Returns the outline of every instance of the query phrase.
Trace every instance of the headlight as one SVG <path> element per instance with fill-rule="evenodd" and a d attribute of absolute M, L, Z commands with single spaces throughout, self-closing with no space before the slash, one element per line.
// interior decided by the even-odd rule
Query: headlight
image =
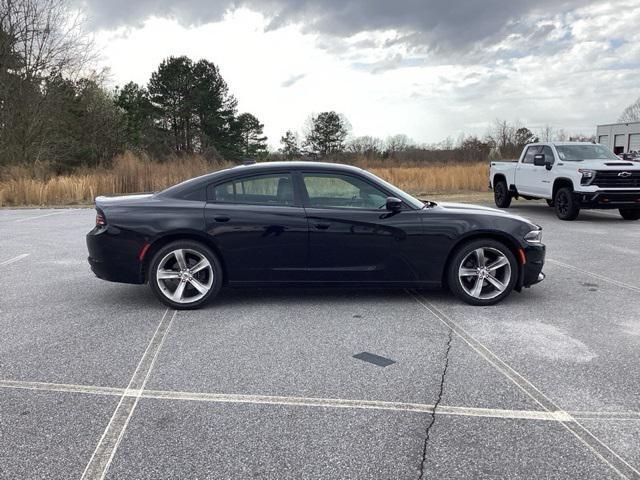
<path fill-rule="evenodd" d="M 590 184 L 593 180 L 595 176 L 596 171 L 589 169 L 578 169 L 578 170 L 582 175 L 581 184 L 586 185 Z"/>
<path fill-rule="evenodd" d="M 542 231 L 541 229 L 539 230 L 535 230 L 531 231 L 524 236 L 524 240 L 529 243 L 534 244 L 540 244 L 542 241 Z"/>

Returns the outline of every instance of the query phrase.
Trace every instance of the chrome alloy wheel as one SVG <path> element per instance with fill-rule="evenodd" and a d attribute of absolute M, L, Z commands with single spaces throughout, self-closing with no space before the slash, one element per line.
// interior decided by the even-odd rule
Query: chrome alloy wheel
<path fill-rule="evenodd" d="M 507 289 L 511 279 L 511 266 L 507 257 L 497 249 L 488 247 L 484 247 L 475 249 L 465 256 L 459 267 L 458 274 L 460 284 L 466 293 L 472 297 L 484 300 L 492 299 L 498 296 Z"/>
<path fill-rule="evenodd" d="M 161 292 L 169 299 L 178 303 L 188 304 L 199 300 L 209 292 L 214 282 L 214 271 L 208 259 L 199 252 L 191 249 L 178 249 L 170 252 L 162 258 L 158 265 L 156 273 L 156 282 Z"/>

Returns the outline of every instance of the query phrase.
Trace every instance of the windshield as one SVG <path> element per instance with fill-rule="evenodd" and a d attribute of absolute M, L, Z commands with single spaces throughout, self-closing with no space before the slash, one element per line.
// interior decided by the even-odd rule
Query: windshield
<path fill-rule="evenodd" d="M 421 209 L 425 207 L 425 203 L 421 201 L 390 183 L 371 173 L 367 171 L 365 171 L 366 174 L 371 176 L 375 178 L 379 183 L 383 184 L 386 189 L 392 192 L 393 195 L 402 200 L 403 200 L 414 208 Z"/>
<path fill-rule="evenodd" d="M 596 160 L 620 160 L 617 156 L 607 148 L 598 144 L 592 144 L 588 145 L 567 145 L 555 146 L 560 160 L 567 161 Z"/>

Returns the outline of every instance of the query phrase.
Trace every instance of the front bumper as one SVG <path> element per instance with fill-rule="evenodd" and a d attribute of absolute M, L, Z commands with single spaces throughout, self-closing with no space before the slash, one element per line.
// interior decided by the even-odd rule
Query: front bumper
<path fill-rule="evenodd" d="M 574 197 L 581 208 L 592 209 L 640 208 L 640 191 L 636 190 L 599 190 L 595 192 L 575 192 Z"/>
<path fill-rule="evenodd" d="M 542 244 L 538 245 L 530 245 L 525 248 L 525 258 L 526 260 L 521 271 L 521 281 L 520 285 L 523 287 L 529 287 L 544 280 L 545 275 L 542 271 L 546 253 L 546 247 Z"/>

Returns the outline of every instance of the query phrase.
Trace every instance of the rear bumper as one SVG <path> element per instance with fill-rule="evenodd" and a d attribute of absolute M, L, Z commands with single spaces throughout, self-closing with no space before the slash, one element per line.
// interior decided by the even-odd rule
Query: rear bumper
<path fill-rule="evenodd" d="M 120 229 L 112 227 L 96 227 L 86 235 L 86 239 L 89 255 L 88 260 L 91 270 L 98 278 L 109 281 L 122 283 L 139 284 L 144 283 L 142 264 L 138 258 L 138 254 L 141 248 L 140 242 L 123 233 Z"/>
<path fill-rule="evenodd" d="M 601 190 L 596 192 L 575 192 L 574 196 L 581 208 L 594 209 L 640 208 L 640 190 L 634 190 L 625 191 L 617 190 L 613 191 Z"/>
<path fill-rule="evenodd" d="M 545 274 L 541 272 L 544 265 L 546 250 L 545 245 L 530 245 L 525 250 L 525 256 L 526 262 L 523 266 L 522 286 L 528 287 L 544 280 Z"/>

